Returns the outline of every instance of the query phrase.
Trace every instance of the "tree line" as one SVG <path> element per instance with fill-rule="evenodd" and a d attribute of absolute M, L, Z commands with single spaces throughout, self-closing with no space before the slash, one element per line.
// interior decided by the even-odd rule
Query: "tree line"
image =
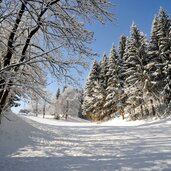
<path fill-rule="evenodd" d="M 54 117 L 56 119 L 64 118 L 66 119 L 71 116 L 74 117 L 78 117 L 83 118 L 82 113 L 81 107 L 82 103 L 82 90 L 70 87 L 65 85 L 62 91 L 58 88 L 55 96 L 49 92 L 47 92 L 47 95 L 50 97 L 49 102 L 47 102 L 43 99 L 37 98 L 33 98 L 28 101 L 25 109 L 21 109 L 19 112 L 19 113 L 23 114 L 22 113 L 36 116 L 41 115 L 43 118 L 50 115 Z"/>
<path fill-rule="evenodd" d="M 125 114 L 128 114 L 129 118 L 133 120 L 156 116 L 163 116 L 171 114 L 171 20 L 167 12 L 161 7 L 158 14 L 153 19 L 151 33 L 149 40 L 146 37 L 138 28 L 135 23 L 132 24 L 129 37 L 122 35 L 120 39 L 118 49 L 113 45 L 108 56 L 105 54 L 100 62 L 94 61 L 85 86 L 83 108 L 83 114 L 90 119 L 95 121 L 107 119 L 119 116 L 121 115 L 124 120 Z"/>

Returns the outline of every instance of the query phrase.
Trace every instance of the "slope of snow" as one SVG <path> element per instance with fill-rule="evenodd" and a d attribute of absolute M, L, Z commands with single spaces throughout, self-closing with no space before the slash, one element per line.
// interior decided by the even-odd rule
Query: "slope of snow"
<path fill-rule="evenodd" d="M 111 121 L 100 124 L 91 123 L 87 121 L 86 122 L 78 119 L 73 119 L 66 121 L 60 121 L 49 119 L 45 119 L 30 117 L 20 117 L 12 114 L 8 116 L 12 121 L 11 122 L 4 120 L 2 125 L 0 125 L 0 170 L 3 171 L 78 171 L 105 171 L 124 170 L 122 171 L 153 170 L 171 170 L 171 119 L 167 119 L 153 122 L 140 123 L 131 123 L 120 121 L 120 123 L 127 124 L 129 126 L 110 126 L 116 121 Z"/>
<path fill-rule="evenodd" d="M 54 119 L 48 116 L 45 116 L 45 118 L 41 118 L 43 117 L 40 115 L 38 117 L 32 116 L 25 116 L 25 117 L 37 122 L 44 124 L 52 125 L 61 126 L 83 126 L 98 125 L 94 123 L 94 124 L 89 121 L 81 119 L 82 118 L 74 117 L 70 117 L 66 120 L 65 118 L 62 118 L 59 120 Z"/>
<path fill-rule="evenodd" d="M 45 124 L 51 125 L 64 126 L 137 126 L 142 125 L 146 123 L 152 123 L 158 121 L 153 119 L 144 120 L 130 121 L 127 119 L 123 120 L 122 117 L 115 118 L 105 122 L 93 122 L 86 120 L 81 119 L 81 118 L 69 116 L 67 120 L 64 118 L 59 119 L 61 120 L 56 120 L 55 121 L 54 116 L 50 115 L 45 115 L 45 118 L 42 117 L 42 115 L 39 115 L 38 117 L 27 115 L 25 115 L 25 117 L 40 123 Z"/>

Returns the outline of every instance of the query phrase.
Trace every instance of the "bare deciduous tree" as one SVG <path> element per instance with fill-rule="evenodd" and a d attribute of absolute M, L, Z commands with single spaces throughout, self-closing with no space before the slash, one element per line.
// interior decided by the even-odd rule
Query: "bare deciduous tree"
<path fill-rule="evenodd" d="M 88 56 L 94 55 L 88 45 L 93 40 L 93 33 L 89 31 L 85 28 L 85 24 L 95 19 L 103 23 L 107 20 L 112 18 L 112 14 L 108 11 L 112 4 L 105 0 L 69 0 L 17 0 L 13 1 L 9 0 L 3 0 L 0 4 L 0 49 L 1 47 L 0 56 L 0 116 L 7 103 L 10 98 L 10 92 L 12 91 L 20 96 L 24 95 L 27 96 L 33 91 L 42 96 L 43 88 L 46 84 L 46 76 L 50 73 L 54 75 L 57 79 L 62 79 L 63 77 L 67 77 L 71 78 L 68 71 L 73 68 L 79 65 L 84 67 L 86 66 L 85 57 Z"/>

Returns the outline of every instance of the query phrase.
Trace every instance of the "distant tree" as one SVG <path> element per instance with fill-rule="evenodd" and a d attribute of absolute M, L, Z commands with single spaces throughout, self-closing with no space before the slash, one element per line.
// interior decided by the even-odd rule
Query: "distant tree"
<path fill-rule="evenodd" d="M 43 108 L 43 119 L 45 117 L 46 111 L 46 101 L 44 99 Z"/>
<path fill-rule="evenodd" d="M 56 100 L 59 98 L 60 94 L 60 89 L 58 88 L 56 95 Z"/>
<path fill-rule="evenodd" d="M 79 110 L 78 117 L 79 117 L 83 119 L 87 118 L 85 116 L 84 114 L 83 116 L 83 112 L 82 108 L 84 100 L 83 101 L 84 92 L 82 88 L 80 91 L 77 92 L 80 92 L 81 96 L 80 101 L 80 105 L 81 103 Z"/>
<path fill-rule="evenodd" d="M 65 89 L 69 86 L 65 85 L 64 84 L 63 91 L 64 93 Z"/>
<path fill-rule="evenodd" d="M 66 118 L 67 119 L 69 115 L 73 116 L 77 116 L 78 118 L 79 114 L 81 105 L 81 100 L 82 96 L 81 92 L 76 90 L 76 89 L 69 87 L 68 86 L 62 94 L 61 92 L 61 94 L 56 102 L 55 107 L 56 107 L 55 114 L 57 118 L 62 116 Z"/>

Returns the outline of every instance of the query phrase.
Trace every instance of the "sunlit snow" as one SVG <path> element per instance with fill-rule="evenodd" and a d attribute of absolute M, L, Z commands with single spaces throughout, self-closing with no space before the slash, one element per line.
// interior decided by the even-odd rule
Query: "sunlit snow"
<path fill-rule="evenodd" d="M 94 171 L 135 170 L 171 170 L 171 119 L 147 121 L 139 121 L 131 122 L 118 119 L 112 121 L 101 123 L 93 123 L 76 118 L 69 118 L 69 120 L 55 120 L 51 118 L 45 119 L 39 117 L 27 116 L 28 117 L 23 116 L 19 117 L 15 115 L 10 115 L 8 116 L 12 121 L 3 120 L 2 125 L 0 125 L 0 170 L 3 171 L 78 171 Z"/>

